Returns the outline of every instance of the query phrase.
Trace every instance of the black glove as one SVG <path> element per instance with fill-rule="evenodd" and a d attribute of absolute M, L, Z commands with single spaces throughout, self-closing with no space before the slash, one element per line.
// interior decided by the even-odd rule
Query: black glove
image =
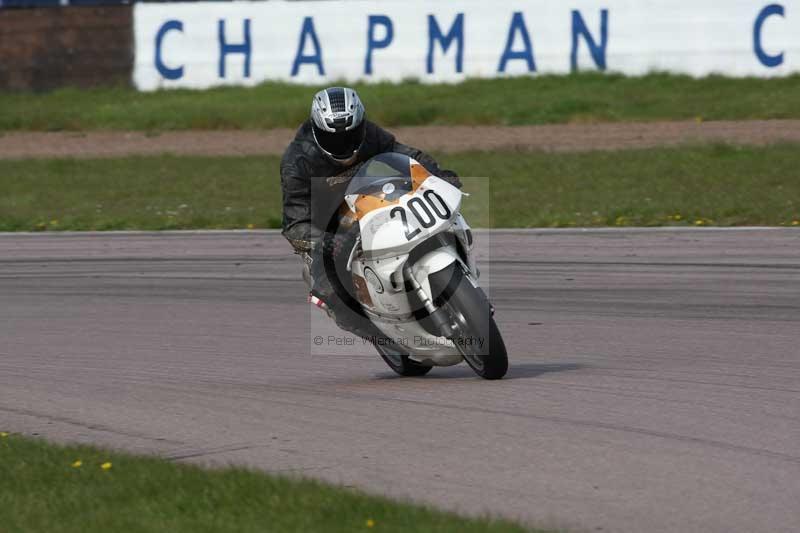
<path fill-rule="evenodd" d="M 462 188 L 462 183 L 458 176 L 455 172 L 450 170 L 442 169 L 439 173 L 438 177 L 446 181 L 455 187 Z"/>

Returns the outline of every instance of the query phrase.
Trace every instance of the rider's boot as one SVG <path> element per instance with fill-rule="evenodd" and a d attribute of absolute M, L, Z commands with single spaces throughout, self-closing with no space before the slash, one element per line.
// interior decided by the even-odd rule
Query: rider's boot
<path fill-rule="evenodd" d="M 338 298 L 335 294 L 325 295 L 312 289 L 308 297 L 309 303 L 318 307 L 326 312 L 330 318 L 334 320 L 339 328 L 360 337 L 370 340 L 376 337 L 384 335 L 368 318 L 352 310 Z"/>

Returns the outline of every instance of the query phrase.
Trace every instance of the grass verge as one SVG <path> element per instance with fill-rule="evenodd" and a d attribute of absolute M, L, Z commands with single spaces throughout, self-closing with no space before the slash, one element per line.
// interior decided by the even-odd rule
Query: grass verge
<path fill-rule="evenodd" d="M 326 485 L 315 481 L 276 477 L 248 470 L 232 468 L 211 470 L 149 458 L 109 452 L 85 446 L 58 446 L 13 435 L 1 434 L 0 446 L 0 530 L 8 532 L 91 532 L 166 531 L 177 533 L 274 531 L 283 532 L 429 531 L 436 532 L 521 532 L 530 530 L 505 520 L 469 519 L 419 506 L 394 502 L 384 498 L 366 495 L 358 491 Z"/>
<path fill-rule="evenodd" d="M 508 152 L 445 154 L 439 159 L 446 167 L 456 169 L 462 176 L 489 176 L 491 181 L 466 180 L 468 190 L 476 194 L 464 204 L 465 215 L 475 227 L 554 227 L 706 225 L 800 225 L 800 146 L 789 144 L 763 147 L 742 147 L 719 145 L 571 154 Z M 90 160 L 0 160 L 0 231 L 273 228 L 281 226 L 281 203 L 277 157 L 183 157 L 165 156 Z M 491 202 L 482 201 L 489 193 Z"/>
<path fill-rule="evenodd" d="M 726 120 L 800 118 L 800 75 L 773 79 L 709 77 L 696 79 L 686 76 L 655 74 L 639 77 L 592 73 L 582 73 L 565 76 L 544 76 L 486 80 L 469 80 L 461 84 L 430 85 L 417 83 L 356 85 L 371 118 L 386 126 L 441 124 L 487 124 L 510 125 L 579 122 L 672 120 L 689 119 Z M 141 93 L 129 88 L 84 90 L 64 89 L 42 94 L 0 92 L 3 111 L 0 115 L 0 131 L 23 130 L 49 131 L 106 129 L 155 131 L 197 129 L 254 129 L 284 127 L 294 128 L 307 117 L 311 96 L 319 87 L 306 87 L 279 83 L 266 83 L 253 88 L 219 88 L 205 91 L 175 90 Z"/>

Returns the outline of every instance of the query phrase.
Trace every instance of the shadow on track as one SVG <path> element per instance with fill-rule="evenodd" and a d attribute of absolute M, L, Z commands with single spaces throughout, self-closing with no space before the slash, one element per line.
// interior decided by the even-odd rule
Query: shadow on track
<path fill-rule="evenodd" d="M 535 378 L 545 374 L 584 369 L 586 365 L 575 363 L 552 363 L 548 364 L 526 363 L 521 363 L 515 364 L 511 362 L 508 373 L 501 381 L 530 378 Z M 388 373 L 379 375 L 378 379 L 408 379 L 431 380 L 444 379 L 473 378 L 480 379 L 471 369 L 464 364 L 452 367 L 434 368 L 432 372 L 420 378 L 411 378 L 403 377 Z"/>

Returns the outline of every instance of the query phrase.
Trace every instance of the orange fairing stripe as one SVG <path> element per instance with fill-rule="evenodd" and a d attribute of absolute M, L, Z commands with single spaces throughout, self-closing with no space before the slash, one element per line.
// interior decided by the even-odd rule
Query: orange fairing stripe
<path fill-rule="evenodd" d="M 411 169 L 412 183 L 412 192 L 416 192 L 419 187 L 427 178 L 433 175 L 424 167 L 420 164 L 412 163 L 410 169 Z"/>
<path fill-rule="evenodd" d="M 386 206 L 399 204 L 399 200 L 385 200 L 385 194 L 381 193 L 377 195 L 360 195 L 354 203 L 356 211 L 356 219 L 360 220 L 367 214 L 372 211 Z M 433 175 L 423 166 L 416 163 L 411 163 L 410 169 L 412 180 L 412 191 L 406 195 L 414 194 L 424 181 Z"/>
<path fill-rule="evenodd" d="M 400 200 L 385 200 L 384 197 L 385 196 L 382 192 L 379 196 L 363 195 L 359 195 L 355 202 L 356 214 L 356 218 L 359 220 L 372 211 L 389 205 L 398 204 Z"/>

